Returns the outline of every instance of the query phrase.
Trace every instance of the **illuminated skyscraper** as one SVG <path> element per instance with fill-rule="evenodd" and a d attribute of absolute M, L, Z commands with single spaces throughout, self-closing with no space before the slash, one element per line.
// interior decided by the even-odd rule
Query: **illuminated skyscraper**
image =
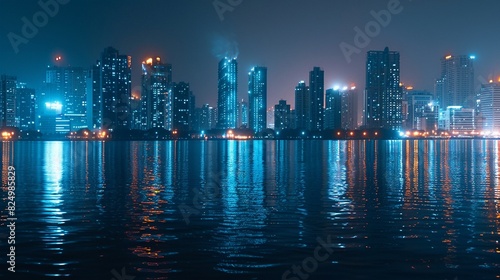
<path fill-rule="evenodd" d="M 274 128 L 277 132 L 282 130 L 291 128 L 290 117 L 291 117 L 290 106 L 287 102 L 286 100 L 280 100 L 278 104 L 275 105 L 274 116 L 274 121 L 275 123 Z"/>
<path fill-rule="evenodd" d="M 383 51 L 370 51 L 367 53 L 366 74 L 366 80 L 365 125 L 369 128 L 381 128 L 395 130 L 400 130 L 402 125 L 402 92 L 400 84 L 400 56 L 399 52 L 391 51 L 387 48 Z"/>
<path fill-rule="evenodd" d="M 324 98 L 325 94 L 324 83 L 324 71 L 318 67 L 314 67 L 310 74 L 309 79 L 310 83 L 309 86 L 309 90 L 310 98 L 308 107 L 310 107 L 309 112 L 308 129 L 314 131 L 323 129 L 323 118 Z"/>
<path fill-rule="evenodd" d="M 324 119 L 324 129 L 331 130 L 338 129 L 342 129 L 342 92 L 338 89 L 328 89 L 326 92 L 325 121 Z"/>
<path fill-rule="evenodd" d="M 173 88 L 173 130 L 186 131 L 190 130 L 191 103 L 192 93 L 191 94 L 189 83 L 181 82 L 176 84 Z"/>
<path fill-rule="evenodd" d="M 12 76 L 2 75 L 0 79 L 0 92 L 1 100 L 0 109 L 2 121 L 0 125 L 5 126 L 15 127 L 19 124 L 16 121 L 16 98 L 17 78 Z"/>
<path fill-rule="evenodd" d="M 223 58 L 219 63 L 218 70 L 218 127 L 222 129 L 237 128 L 237 89 L 238 85 L 237 81 L 238 73 L 238 64 L 236 59 Z"/>
<path fill-rule="evenodd" d="M 464 56 L 466 55 L 455 56 L 449 55 L 441 59 L 441 77 L 436 82 L 436 97 L 441 108 L 446 108 L 449 106 L 466 106 L 464 107 L 474 108 L 476 99 L 474 92 L 474 67 L 473 63 L 475 58 L 474 56 Z"/>
<path fill-rule="evenodd" d="M 249 107 L 247 102 L 242 99 L 238 104 L 238 127 L 241 128 L 241 127 L 248 128 L 249 122 Z"/>
<path fill-rule="evenodd" d="M 172 65 L 170 64 L 162 63 L 160 57 L 150 58 L 142 63 L 142 71 L 141 114 L 141 125 L 140 129 L 145 130 L 153 128 L 164 128 L 171 131 L 173 127 L 172 121 L 173 117 L 172 104 L 172 96 L 171 92 L 172 86 Z"/>
<path fill-rule="evenodd" d="M 95 86 L 99 86 L 98 96 L 101 101 L 99 110 L 102 111 L 102 118 L 101 123 L 97 125 L 97 128 L 111 129 L 122 128 L 129 129 L 131 122 L 130 102 L 131 94 L 131 57 L 126 55 L 120 55 L 118 50 L 108 46 L 103 52 L 101 56 L 101 60 L 97 63 L 98 71 L 94 76 L 100 80 L 95 81 Z"/>
<path fill-rule="evenodd" d="M 295 87 L 295 128 L 297 129 L 304 130 L 308 129 L 309 118 L 310 112 L 310 101 L 309 86 L 308 88 L 303 80 Z"/>
<path fill-rule="evenodd" d="M 497 133 L 500 132 L 500 83 L 491 83 L 482 85 L 480 93 L 480 109 L 481 113 L 484 118 L 483 130 L 493 133 Z"/>
<path fill-rule="evenodd" d="M 256 133 L 263 131 L 267 128 L 267 117 L 266 113 L 267 107 L 267 67 L 254 67 L 249 74 L 249 92 L 248 90 L 249 98 L 249 127 Z"/>
<path fill-rule="evenodd" d="M 30 130 L 35 130 L 36 113 L 35 111 L 37 106 L 36 101 L 35 90 L 27 87 L 26 83 L 17 83 L 16 104 L 16 120 L 20 129 L 25 131 Z"/>

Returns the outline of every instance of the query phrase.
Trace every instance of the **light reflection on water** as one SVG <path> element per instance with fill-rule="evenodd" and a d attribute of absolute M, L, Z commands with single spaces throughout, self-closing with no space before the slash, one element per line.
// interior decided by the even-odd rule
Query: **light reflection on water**
<path fill-rule="evenodd" d="M 333 236 L 334 253 L 312 274 L 310 279 L 458 279 L 492 279 L 500 277 L 500 206 L 499 141 L 265 141 L 107 142 L 30 142 L 2 143 L 2 184 L 6 186 L 7 166 L 13 164 L 17 170 L 17 233 L 18 277 L 64 276 L 94 279 L 112 279 L 111 271 L 126 268 L 127 273 L 140 279 L 188 279 L 202 275 L 205 279 L 280 279 L 284 272 L 313 254 L 317 237 Z M 181 204 L 193 209 L 187 224 L 179 208 Z M 0 238 L 6 239 L 6 231 L 0 231 Z M 2 199 L 6 205 L 6 187 Z M 7 275 L 5 266 L 0 275 Z M 2 220 L 8 213 L 1 211 Z"/>

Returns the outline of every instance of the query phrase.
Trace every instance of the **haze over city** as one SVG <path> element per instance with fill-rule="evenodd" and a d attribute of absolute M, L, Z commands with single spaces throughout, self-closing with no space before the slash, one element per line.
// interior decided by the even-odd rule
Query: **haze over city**
<path fill-rule="evenodd" d="M 405 84 L 433 92 L 434 84 L 440 73 L 440 58 L 449 55 L 476 55 L 475 74 L 484 80 L 495 79 L 500 73 L 500 56 L 496 48 L 500 40 L 496 35 L 496 12 L 500 7 L 499 1 L 400 1 L 401 12 L 392 16 L 388 25 L 382 28 L 359 53 L 352 54 L 350 64 L 339 47 L 342 42 L 354 45 L 355 27 L 364 30 L 367 24 L 375 19 L 371 13 L 387 9 L 388 1 L 245 1 L 220 15 L 211 1 L 85 1 L 73 0 L 61 6 L 57 14 L 48 21 L 28 43 L 19 45 L 17 54 L 7 36 L 0 40 L 0 73 L 18 76 L 19 80 L 37 89 L 41 87 L 47 65 L 53 64 L 55 56 L 62 56 L 64 65 L 88 67 L 96 62 L 105 47 L 113 46 L 123 54 L 132 56 L 132 89 L 139 91 L 141 62 L 149 56 L 161 56 L 163 60 L 173 65 L 173 80 L 189 82 L 198 106 L 205 103 L 217 104 L 217 63 L 223 55 L 238 55 L 239 67 L 239 83 L 238 98 L 247 99 L 247 73 L 253 66 L 262 65 L 268 67 L 268 105 L 274 105 L 282 98 L 294 105 L 294 88 L 300 80 L 307 80 L 309 71 L 316 65 L 325 70 L 325 88 L 353 83 L 364 89 L 366 52 L 370 50 L 383 50 L 386 46 L 401 53 L 401 80 Z M 36 1 L 2 0 L 0 33 L 6 35 L 12 32 L 20 35 L 24 17 L 30 19 L 41 9 Z"/>

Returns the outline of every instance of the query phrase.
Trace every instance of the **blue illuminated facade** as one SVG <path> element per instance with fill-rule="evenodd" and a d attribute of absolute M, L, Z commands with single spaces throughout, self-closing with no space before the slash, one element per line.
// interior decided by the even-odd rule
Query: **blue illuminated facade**
<path fill-rule="evenodd" d="M 236 128 L 238 115 L 237 108 L 237 90 L 238 84 L 237 80 L 238 74 L 238 64 L 236 59 L 225 58 L 219 62 L 218 73 L 218 128 L 225 129 L 229 129 Z"/>
<path fill-rule="evenodd" d="M 264 131 L 267 127 L 267 111 L 266 113 L 267 105 L 267 67 L 255 67 L 250 71 L 249 76 L 249 124 L 250 128 L 256 133 Z"/>

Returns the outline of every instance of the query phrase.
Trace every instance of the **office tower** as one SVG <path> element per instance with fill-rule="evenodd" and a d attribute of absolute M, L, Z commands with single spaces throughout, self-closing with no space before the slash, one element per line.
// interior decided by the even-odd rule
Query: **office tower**
<path fill-rule="evenodd" d="M 342 92 L 337 89 L 327 89 L 326 94 L 325 115 L 324 128 L 326 130 L 342 129 Z"/>
<path fill-rule="evenodd" d="M 308 129 L 312 131 L 319 130 L 323 130 L 323 114 L 325 89 L 324 88 L 324 71 L 318 67 L 314 67 L 309 76 L 309 89 L 310 93 L 309 107 L 310 105 L 309 114 L 309 120 Z"/>
<path fill-rule="evenodd" d="M 430 92 L 422 91 L 409 91 L 406 96 L 407 104 L 407 108 L 406 129 L 414 130 L 418 128 L 418 124 L 421 118 L 425 116 L 431 108 L 429 107 L 433 107 L 433 96 Z"/>
<path fill-rule="evenodd" d="M 213 106 L 212 108 L 209 104 L 205 104 L 200 108 L 199 125 L 199 130 L 205 131 L 205 132 L 213 128 L 214 128 L 213 119 Z"/>
<path fill-rule="evenodd" d="M 87 77 L 87 99 L 89 103 L 88 117 L 90 120 L 89 128 L 94 129 L 99 129 L 101 126 L 103 118 L 102 115 L 102 90 L 100 76 L 101 62 L 97 60 L 97 63 L 91 67 Z"/>
<path fill-rule="evenodd" d="M 441 128 L 448 131 L 453 134 L 458 134 L 473 132 L 476 128 L 475 109 L 465 108 L 461 106 L 448 106 L 445 111 L 442 112 L 440 116 Z"/>
<path fill-rule="evenodd" d="M 181 82 L 174 85 L 173 90 L 173 129 L 180 131 L 189 131 L 190 127 L 190 114 L 191 102 L 192 92 L 191 94 L 189 83 Z"/>
<path fill-rule="evenodd" d="M 23 131 L 32 131 L 36 129 L 35 123 L 36 119 L 36 113 L 35 111 L 37 106 L 36 101 L 35 89 L 29 88 L 27 87 L 26 83 L 17 83 L 16 104 L 16 121 L 20 130 Z"/>
<path fill-rule="evenodd" d="M 296 116 L 295 124 L 295 128 L 301 130 L 307 130 L 308 128 L 310 112 L 310 101 L 309 86 L 308 88 L 303 80 L 295 87 L 295 118 Z"/>
<path fill-rule="evenodd" d="M 94 100 L 97 99 L 101 101 L 98 110 L 102 112 L 100 123 L 94 125 L 99 129 L 109 129 L 111 130 L 120 128 L 129 130 L 131 121 L 130 107 L 131 89 L 131 57 L 126 55 L 121 55 L 118 50 L 108 46 L 102 53 L 100 61 L 97 63 L 95 68 L 98 73 L 94 74 L 94 78 L 98 79 L 92 84 L 97 87 L 97 93 L 98 97 L 94 96 Z M 96 119 L 95 114 L 93 119 Z"/>
<path fill-rule="evenodd" d="M 155 58 L 149 58 L 142 63 L 141 92 L 141 129 L 145 130 L 153 128 L 164 128 L 168 130 L 172 130 L 172 96 L 169 94 L 172 87 L 172 64 L 162 63 L 160 56 Z"/>
<path fill-rule="evenodd" d="M 238 104 L 238 127 L 241 128 L 248 128 L 249 124 L 249 107 L 247 102 L 242 99 Z"/>
<path fill-rule="evenodd" d="M 268 107 L 266 117 L 267 125 L 266 129 L 274 129 L 275 120 L 274 119 L 275 114 L 274 110 L 274 106 L 273 106 L 269 108 Z"/>
<path fill-rule="evenodd" d="M 441 76 L 436 82 L 436 97 L 441 108 L 446 108 L 449 106 L 463 106 L 471 108 L 475 108 L 474 79 L 474 56 L 464 56 L 466 55 L 455 56 L 449 55 L 441 59 Z"/>
<path fill-rule="evenodd" d="M 248 92 L 249 96 L 249 127 L 256 133 L 263 131 L 267 128 L 267 118 L 266 114 L 267 104 L 267 67 L 254 67 L 249 74 L 249 88 Z"/>
<path fill-rule="evenodd" d="M 291 128 L 290 119 L 290 105 L 286 103 L 288 102 L 285 100 L 281 100 L 275 105 L 274 116 L 274 130 L 279 131 Z"/>
<path fill-rule="evenodd" d="M 370 51 L 367 53 L 366 74 L 366 82 L 365 123 L 367 127 L 373 129 L 380 128 L 394 130 L 400 130 L 402 125 L 402 90 L 400 86 L 400 56 L 399 52 L 391 51 L 386 47 L 384 51 Z"/>
<path fill-rule="evenodd" d="M 237 128 L 237 81 L 238 73 L 237 69 L 238 65 L 236 59 L 223 58 L 219 63 L 218 70 L 218 127 L 223 129 Z"/>
<path fill-rule="evenodd" d="M 484 119 L 483 126 L 483 130 L 492 133 L 496 133 L 500 132 L 500 83 L 489 83 L 481 86 L 480 95 L 480 109 L 482 116 Z"/>
<path fill-rule="evenodd" d="M 349 90 L 346 86 L 341 93 L 341 125 L 342 129 L 351 130 L 356 129 L 358 125 L 357 117 L 358 109 L 358 102 L 359 96 L 357 92 L 355 87 L 351 87 Z M 326 112 L 325 117 L 326 119 Z"/>
<path fill-rule="evenodd" d="M 69 130 L 74 131 L 89 127 L 87 112 L 91 110 L 91 106 L 87 97 L 88 91 L 87 87 L 88 83 L 88 70 L 80 67 L 73 67 L 69 66 L 65 67 L 55 65 L 47 67 L 46 74 L 46 78 L 43 87 L 43 91 L 39 99 L 40 116 L 54 116 L 53 106 L 48 104 L 60 104 L 62 109 L 60 113 L 62 119 L 69 121 Z"/>
<path fill-rule="evenodd" d="M 8 126 L 9 127 L 16 127 L 19 125 L 16 121 L 16 105 L 17 83 L 17 78 L 12 76 L 2 75 L 0 78 L 0 89 L 1 99 L 0 110 L 2 121 L 1 123 L 2 127 Z"/>

